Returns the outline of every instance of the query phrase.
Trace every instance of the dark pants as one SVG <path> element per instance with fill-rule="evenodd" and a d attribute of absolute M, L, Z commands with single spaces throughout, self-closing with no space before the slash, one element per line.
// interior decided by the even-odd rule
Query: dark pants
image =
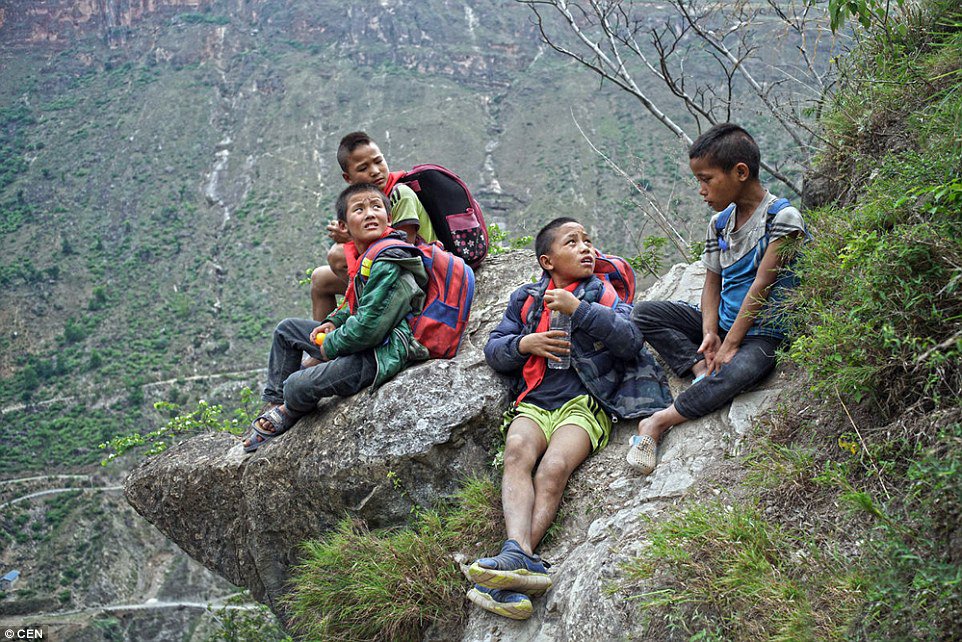
<path fill-rule="evenodd" d="M 687 419 L 696 419 L 716 410 L 730 401 L 736 396 L 755 385 L 775 368 L 775 353 L 783 339 L 775 337 L 748 335 L 743 340 L 733 359 L 713 375 L 704 378 L 675 397 L 675 409 Z M 680 302 L 653 301 L 636 303 L 631 318 L 642 331 L 646 340 L 678 377 L 690 374 L 693 365 L 705 358 L 697 351 L 703 339 L 701 311 L 694 307 Z M 720 336 L 723 341 L 727 332 L 720 329 Z"/>
<path fill-rule="evenodd" d="M 373 383 L 377 368 L 373 350 L 342 356 L 310 368 L 300 369 L 302 351 L 316 358 L 321 358 L 319 347 L 310 342 L 310 332 L 320 324 L 315 320 L 288 318 L 279 323 L 275 329 L 269 360 L 267 382 L 263 394 L 263 400 L 274 403 L 283 403 L 292 415 L 299 416 L 313 411 L 321 398 L 335 395 L 344 397 L 353 395 Z"/>

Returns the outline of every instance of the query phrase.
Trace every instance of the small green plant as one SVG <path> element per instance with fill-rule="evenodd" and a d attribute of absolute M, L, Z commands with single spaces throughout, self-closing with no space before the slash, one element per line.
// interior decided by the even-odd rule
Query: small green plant
<path fill-rule="evenodd" d="M 661 276 L 665 266 L 666 252 L 669 243 L 669 239 L 665 237 L 655 236 L 649 236 L 644 239 L 641 249 L 637 255 L 628 259 L 629 262 L 634 269 L 639 271 L 643 270 L 646 271 L 656 278 Z"/>
<path fill-rule="evenodd" d="M 503 254 L 511 250 L 527 248 L 532 242 L 534 237 L 528 235 L 509 239 L 509 234 L 506 230 L 502 230 L 497 224 L 491 223 L 488 227 L 488 234 L 489 246 L 488 253 L 493 256 Z"/>
<path fill-rule="evenodd" d="M 243 433 L 252 419 L 257 395 L 246 386 L 241 393 L 241 407 L 235 409 L 233 416 L 227 416 L 222 406 L 210 404 L 201 399 L 196 410 L 174 416 L 163 427 L 145 434 L 135 433 L 120 435 L 100 444 L 100 449 L 111 451 L 100 464 L 105 466 L 115 459 L 132 450 L 146 447 L 145 455 L 150 456 L 164 451 L 179 437 L 187 433 L 206 431 L 219 431 L 239 435 Z M 167 402 L 156 402 L 153 407 L 159 412 L 172 413 L 180 409 L 177 405 Z"/>
<path fill-rule="evenodd" d="M 284 632 L 274 615 L 266 605 L 258 604 L 253 608 L 240 610 L 226 608 L 226 606 L 237 604 L 249 605 L 252 600 L 249 593 L 245 591 L 231 598 L 223 608 L 211 608 L 209 611 L 220 627 L 206 638 L 206 642 L 292 642 L 292 638 Z"/>

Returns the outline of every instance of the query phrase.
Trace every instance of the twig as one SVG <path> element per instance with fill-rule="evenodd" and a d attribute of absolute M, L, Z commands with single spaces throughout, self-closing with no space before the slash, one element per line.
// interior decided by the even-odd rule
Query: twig
<path fill-rule="evenodd" d="M 659 226 L 682 256 L 687 256 L 688 252 L 687 244 L 647 192 L 631 179 L 627 172 L 596 147 L 586 134 L 575 116 L 572 107 L 570 111 L 572 119 L 578 130 L 592 150 L 597 154 L 632 186 L 646 201 L 650 210 L 642 208 L 643 212 Z"/>
<path fill-rule="evenodd" d="M 860 461 L 864 466 L 864 460 L 867 452 L 866 443 L 859 430 L 854 420 L 840 394 L 836 384 L 834 388 L 838 399 L 856 434 L 862 446 L 860 454 Z M 875 471 L 883 492 L 890 502 L 891 497 L 886 488 L 882 474 L 880 469 L 872 456 L 868 454 L 868 459 Z"/>

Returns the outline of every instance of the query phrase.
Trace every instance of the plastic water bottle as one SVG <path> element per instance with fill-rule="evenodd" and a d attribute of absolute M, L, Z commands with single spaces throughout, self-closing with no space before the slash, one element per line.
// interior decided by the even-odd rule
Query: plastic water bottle
<path fill-rule="evenodd" d="M 556 330 L 565 332 L 564 340 L 571 342 L 571 316 L 559 311 L 551 311 L 549 330 Z M 548 368 L 555 369 L 566 369 L 570 367 L 571 362 L 570 357 L 570 353 L 566 354 L 559 354 L 560 362 L 548 359 L 547 364 Z"/>

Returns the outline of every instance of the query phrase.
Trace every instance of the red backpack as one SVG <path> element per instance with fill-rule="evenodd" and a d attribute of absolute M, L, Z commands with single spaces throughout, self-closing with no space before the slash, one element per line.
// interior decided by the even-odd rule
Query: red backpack
<path fill-rule="evenodd" d="M 608 307 L 613 307 L 616 298 L 629 304 L 633 304 L 636 284 L 635 275 L 632 268 L 626 259 L 615 255 L 604 255 L 599 252 L 596 258 L 594 270 L 594 275 L 606 283 L 600 303 Z M 522 307 L 521 316 L 522 322 L 526 321 L 532 300 L 530 295 Z"/>
<path fill-rule="evenodd" d="M 439 244 L 424 244 L 413 246 L 396 238 L 383 238 L 371 244 L 358 260 L 363 267 L 366 259 L 373 263 L 381 252 L 390 248 L 401 247 L 418 251 L 429 277 L 426 298 L 422 312 L 408 317 L 415 339 L 428 349 L 431 358 L 452 358 L 457 354 L 469 316 L 474 294 L 474 272 L 464 259 L 444 250 Z M 368 279 L 360 270 L 358 275 L 364 283 Z"/>
<path fill-rule="evenodd" d="M 594 274 L 600 278 L 609 282 L 614 288 L 618 296 L 626 303 L 633 304 L 635 296 L 635 275 L 632 268 L 626 259 L 613 255 L 604 255 L 599 252 L 595 263 Z"/>
<path fill-rule="evenodd" d="M 389 195 L 396 183 L 404 183 L 414 191 L 429 216 L 437 238 L 446 250 L 462 258 L 472 267 L 477 267 L 488 253 L 488 233 L 481 209 L 463 181 L 454 173 L 440 165 L 422 164 L 407 172 L 392 173 L 384 190 Z"/>

